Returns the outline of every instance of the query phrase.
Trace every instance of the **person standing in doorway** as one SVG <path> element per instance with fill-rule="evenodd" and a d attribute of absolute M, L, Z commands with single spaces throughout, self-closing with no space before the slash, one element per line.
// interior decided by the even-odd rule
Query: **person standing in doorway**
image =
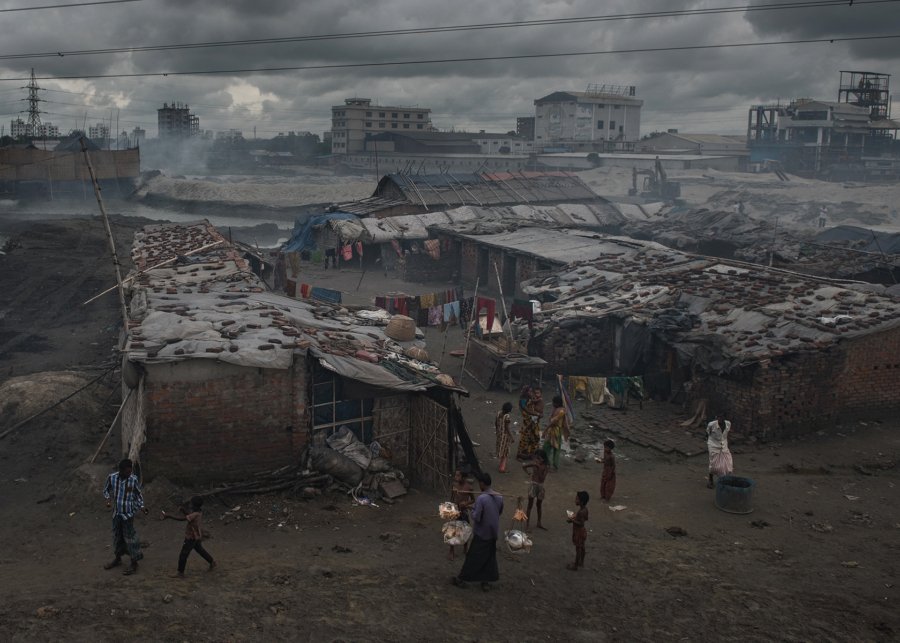
<path fill-rule="evenodd" d="M 498 460 L 498 469 L 500 473 L 507 473 L 507 464 L 512 440 L 511 423 L 510 414 L 512 410 L 512 404 L 509 402 L 505 402 L 495 418 L 496 444 L 496 453 Z"/>
<path fill-rule="evenodd" d="M 711 489 L 714 487 L 714 476 L 730 475 L 733 471 L 733 458 L 728 446 L 728 438 L 731 428 L 731 422 L 727 420 L 720 414 L 714 421 L 708 423 L 706 430 L 708 438 L 709 470 L 707 487 Z"/>
<path fill-rule="evenodd" d="M 483 590 L 488 592 L 491 583 L 500 579 L 497 561 L 497 541 L 499 533 L 499 520 L 503 510 L 503 497 L 492 489 L 492 480 L 490 474 L 483 472 L 478 477 L 481 493 L 476 500 L 471 515 L 474 533 L 466 555 L 465 561 L 459 574 L 452 579 L 453 584 L 459 587 L 465 587 L 468 582 L 480 582 Z"/>
<path fill-rule="evenodd" d="M 122 459 L 118 466 L 118 471 L 108 476 L 103 492 L 107 508 L 113 508 L 112 526 L 114 559 L 105 565 L 103 569 L 110 569 L 122 565 L 122 555 L 129 555 L 130 565 L 123 571 L 124 575 L 131 575 L 137 572 L 139 562 L 143 556 L 133 522 L 136 511 L 141 510 L 147 515 L 148 510 L 144 503 L 139 480 L 133 473 L 133 462 L 129 459 Z"/>
<path fill-rule="evenodd" d="M 554 471 L 558 471 L 560 453 L 563 439 L 568 440 L 569 436 L 569 426 L 568 419 L 561 396 L 555 396 L 552 401 L 553 405 L 553 409 L 545 434 L 544 450 L 547 455 L 548 462 L 550 463 Z"/>

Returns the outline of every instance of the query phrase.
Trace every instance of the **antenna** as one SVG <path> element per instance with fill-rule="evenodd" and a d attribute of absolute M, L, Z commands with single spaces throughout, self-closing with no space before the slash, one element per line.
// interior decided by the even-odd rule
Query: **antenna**
<path fill-rule="evenodd" d="M 32 67 L 31 74 L 31 78 L 29 83 L 26 87 L 28 90 L 28 101 L 29 105 L 28 114 L 29 118 L 28 122 L 31 129 L 31 136 L 37 137 L 41 126 L 40 111 L 38 103 L 42 100 L 38 97 L 38 92 L 41 88 L 37 84 L 34 71 Z"/>

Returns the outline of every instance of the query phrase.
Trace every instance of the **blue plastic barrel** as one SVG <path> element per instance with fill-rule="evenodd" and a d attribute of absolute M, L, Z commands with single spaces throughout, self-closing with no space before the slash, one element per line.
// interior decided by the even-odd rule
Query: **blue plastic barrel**
<path fill-rule="evenodd" d="M 727 475 L 719 478 L 716 483 L 715 494 L 715 504 L 718 509 L 732 514 L 750 514 L 753 510 L 752 497 L 754 488 L 756 483 L 751 479 L 732 475 Z"/>

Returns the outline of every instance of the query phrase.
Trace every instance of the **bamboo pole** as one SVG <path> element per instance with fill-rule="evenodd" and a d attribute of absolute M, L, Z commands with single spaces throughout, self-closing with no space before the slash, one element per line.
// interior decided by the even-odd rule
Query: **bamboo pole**
<path fill-rule="evenodd" d="M 101 450 L 110 436 L 112 431 L 120 417 L 125 405 L 135 389 L 129 389 L 129 390 L 125 398 L 122 402 L 107 432 L 89 461 L 90 465 L 94 463 Z"/>
<path fill-rule="evenodd" d="M 466 338 L 459 382 L 462 385 L 467 358 L 469 344 L 472 326 L 470 319 L 467 329 Z M 472 312 L 474 316 L 475 323 L 480 323 L 480 316 L 477 301 L 477 295 L 480 281 L 480 277 L 477 277 L 473 299 L 473 305 Z"/>
<path fill-rule="evenodd" d="M 513 340 L 511 326 L 505 302 L 499 270 L 497 262 L 493 262 L 498 283 L 498 289 L 504 316 L 507 320 L 508 334 L 508 352 L 514 352 Z M 488 320 L 488 326 L 490 330 L 492 328 L 493 320 Z"/>
<path fill-rule="evenodd" d="M 123 281 L 123 285 L 150 271 L 164 266 L 177 260 L 177 256 L 150 267 L 140 271 L 133 276 L 126 277 Z M 182 254 L 179 256 L 188 256 L 215 246 L 224 242 L 224 240 L 220 240 L 200 247 Z M 119 286 L 112 286 L 80 304 L 85 305 L 116 289 Z"/>
<path fill-rule="evenodd" d="M 101 194 L 101 189 L 92 166 L 84 137 L 82 136 L 80 140 L 81 147 L 94 189 L 95 195 L 107 234 L 116 275 L 118 292 L 123 324 L 123 339 L 128 330 L 128 315 L 120 266 L 114 239 Z"/>

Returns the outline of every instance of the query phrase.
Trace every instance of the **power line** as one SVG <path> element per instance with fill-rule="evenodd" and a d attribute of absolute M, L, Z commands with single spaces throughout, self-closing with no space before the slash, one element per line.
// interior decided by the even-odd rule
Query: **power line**
<path fill-rule="evenodd" d="M 794 44 L 814 44 L 895 39 L 900 38 L 900 34 L 876 35 L 799 39 L 753 42 L 637 48 L 574 52 L 568 52 L 490 56 L 355 63 L 338 63 L 313 65 L 246 68 L 191 70 L 187 71 L 145 72 L 56 76 L 37 76 L 41 80 L 66 80 L 89 79 L 133 78 L 204 75 L 234 75 L 250 73 L 262 73 L 386 67 L 415 66 L 439 64 L 541 59 L 595 56 L 615 54 L 658 53 L 757 47 Z M 20 82 L 29 78 L 13 77 L 0 78 L 0 82 Z"/>
<path fill-rule="evenodd" d="M 139 2 L 144 0 L 97 0 L 99 1 L 72 3 L 68 4 L 45 5 L 41 6 L 10 8 L 0 9 L 0 13 L 7 12 L 18 12 L 51 9 L 81 7 L 99 5 L 122 4 L 126 3 Z"/>
<path fill-rule="evenodd" d="M 731 13 L 856 6 L 895 3 L 900 0 L 858 0 L 849 4 L 846 0 L 809 0 L 783 3 L 659 11 L 576 17 L 431 27 L 279 37 L 141 46 L 15 54 L 0 54 L 0 60 L 73 56 L 96 55 L 242 46 L 313 42 L 319 41 L 458 32 L 603 22 L 726 14 Z"/>

